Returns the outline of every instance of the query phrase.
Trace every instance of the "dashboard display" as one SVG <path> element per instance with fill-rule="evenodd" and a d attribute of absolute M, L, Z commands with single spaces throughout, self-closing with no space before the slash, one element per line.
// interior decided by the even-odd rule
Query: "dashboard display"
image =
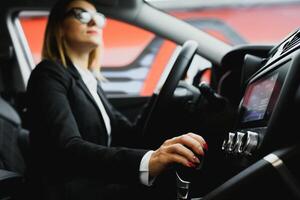
<path fill-rule="evenodd" d="M 279 93 L 281 85 L 278 79 L 279 77 L 279 72 L 275 72 L 264 78 L 254 82 L 249 85 L 246 90 L 242 105 L 243 111 L 241 122 L 247 122 L 261 120 L 265 118 L 269 115 L 273 109 L 275 103 Z"/>

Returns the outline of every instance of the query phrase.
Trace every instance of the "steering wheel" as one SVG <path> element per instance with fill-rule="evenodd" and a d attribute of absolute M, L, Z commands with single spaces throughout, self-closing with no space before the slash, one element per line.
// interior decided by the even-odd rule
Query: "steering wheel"
<path fill-rule="evenodd" d="M 156 133 L 151 132 L 152 128 L 156 124 L 158 120 L 162 110 L 163 110 L 167 107 L 173 96 L 175 90 L 179 82 L 185 75 L 190 65 L 197 50 L 198 46 L 197 42 L 192 40 L 188 40 L 183 44 L 167 77 L 157 96 L 153 101 L 146 119 L 143 129 L 143 135 L 146 136 L 147 140 Z M 159 142 L 158 140 L 154 142 Z"/>

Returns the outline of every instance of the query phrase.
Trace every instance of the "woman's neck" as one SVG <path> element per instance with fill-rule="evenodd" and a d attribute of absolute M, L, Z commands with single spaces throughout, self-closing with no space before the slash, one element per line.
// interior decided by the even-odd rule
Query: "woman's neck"
<path fill-rule="evenodd" d="M 90 52 L 83 51 L 85 52 L 75 51 L 71 48 L 66 47 L 67 53 L 69 58 L 72 62 L 75 65 L 79 67 L 81 67 L 87 69 L 88 69 L 89 53 Z"/>

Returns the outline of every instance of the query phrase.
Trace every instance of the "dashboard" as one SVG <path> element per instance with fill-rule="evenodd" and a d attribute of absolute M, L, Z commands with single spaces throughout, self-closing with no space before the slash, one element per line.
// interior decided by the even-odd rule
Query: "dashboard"
<path fill-rule="evenodd" d="M 222 66 L 230 70 L 241 78 L 229 87 L 230 94 L 238 93 L 237 110 L 237 116 L 233 126 L 219 135 L 215 135 L 211 141 L 215 141 L 215 148 L 212 157 L 207 157 L 205 172 L 209 175 L 201 175 L 208 180 L 213 180 L 210 186 L 206 188 L 206 184 L 199 184 L 199 188 L 205 188 L 204 195 L 200 199 L 210 200 L 227 199 L 300 199 L 300 189 L 299 182 L 300 178 L 299 165 L 299 135 L 300 126 L 299 121 L 300 103 L 300 28 L 291 33 L 278 44 L 274 46 L 248 45 L 237 47 L 223 57 Z"/>
<path fill-rule="evenodd" d="M 268 57 L 263 59 L 262 65 L 259 70 L 252 75 L 246 82 L 245 86 L 244 93 L 241 99 L 238 111 L 238 119 L 234 129 L 228 133 L 227 138 L 223 139 L 222 150 L 231 155 L 248 156 L 263 154 L 267 149 L 276 148 L 279 146 L 284 146 L 293 142 L 294 136 L 287 131 L 292 131 L 292 127 L 297 128 L 295 119 L 293 119 L 293 114 L 298 107 L 297 102 L 297 91 L 299 84 L 299 73 L 300 65 L 299 61 L 300 55 L 300 30 L 297 30 L 284 39 L 281 43 L 270 50 Z M 276 145 L 271 145 L 276 143 Z"/>

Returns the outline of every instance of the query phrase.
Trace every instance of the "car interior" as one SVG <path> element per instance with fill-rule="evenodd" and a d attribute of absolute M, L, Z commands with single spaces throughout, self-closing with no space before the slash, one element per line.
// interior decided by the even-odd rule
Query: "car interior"
<path fill-rule="evenodd" d="M 293 30 L 278 43 L 273 45 L 247 44 L 233 47 L 154 7 L 150 3 L 140 0 L 94 0 L 98 10 L 107 16 L 145 29 L 176 43 L 179 50 L 170 58 L 168 70 L 152 96 L 147 97 L 125 98 L 113 96 L 110 100 L 112 104 L 130 118 L 134 118 L 144 105 L 148 104 L 141 133 L 144 137 L 144 145 L 149 148 L 156 148 L 166 139 L 182 132 L 196 132 L 203 136 L 209 145 L 209 149 L 201 160 L 201 166 L 194 170 L 175 168 L 176 176 L 168 174 L 157 180 L 154 191 L 156 199 L 192 199 L 196 200 L 247 199 L 300 199 L 300 182 L 299 131 L 298 116 L 300 108 L 300 29 Z M 26 83 L 30 73 L 26 76 L 22 76 L 24 61 L 21 51 L 26 51 L 16 44 L 18 39 L 12 34 L 9 21 L 25 9 L 48 10 L 53 2 L 32 0 L 24 1 L 13 0 L 4 4 L 1 17 L 0 64 L 0 200 L 18 200 L 29 199 L 35 190 L 28 180 L 30 173 L 30 147 L 29 134 L 26 125 L 26 101 Z M 194 74 L 192 83 L 187 85 L 185 78 L 192 64 L 202 65 L 195 60 L 198 55 L 212 62 L 210 84 L 200 82 L 205 70 Z"/>

